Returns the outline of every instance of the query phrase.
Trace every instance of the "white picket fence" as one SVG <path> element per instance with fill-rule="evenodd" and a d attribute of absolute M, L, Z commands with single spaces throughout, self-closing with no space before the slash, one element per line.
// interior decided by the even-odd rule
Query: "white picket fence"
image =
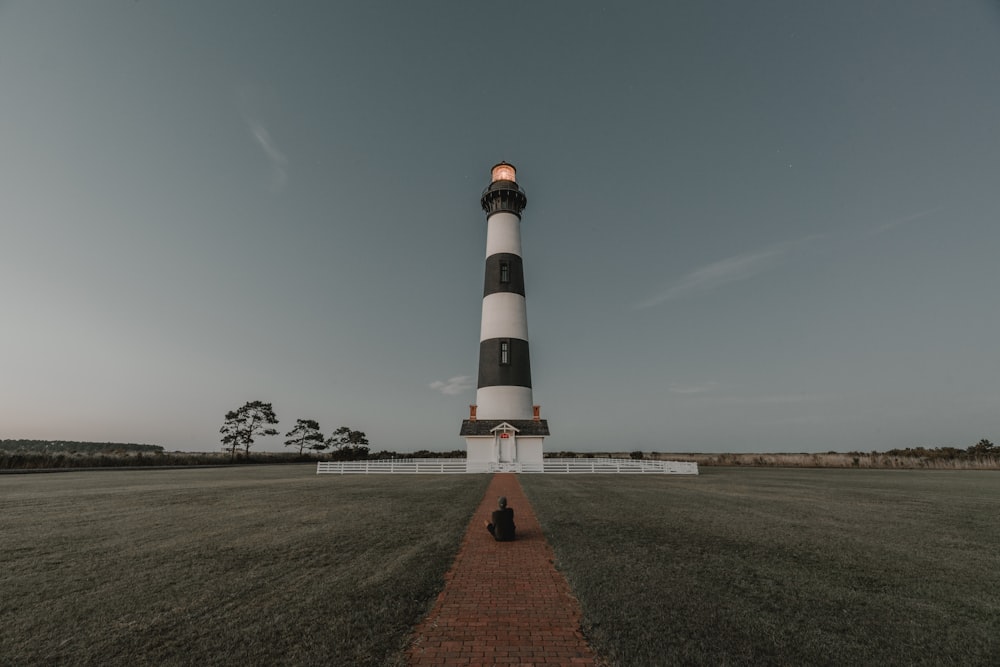
<path fill-rule="evenodd" d="M 396 459 L 317 462 L 317 474 L 452 474 L 468 472 L 465 459 L 453 458 L 437 458 L 433 459 Z"/>
<path fill-rule="evenodd" d="M 527 473 L 576 474 L 664 474 L 698 475 L 698 465 L 694 462 L 660 461 L 637 459 L 588 458 L 545 458 L 542 464 L 512 463 L 482 463 L 470 462 L 462 458 L 436 458 L 432 459 L 402 459 L 318 462 L 316 474 L 454 474 L 508 472 Z"/>
<path fill-rule="evenodd" d="M 577 474 L 586 473 L 627 474 L 641 474 L 646 473 L 692 475 L 698 475 L 698 466 L 696 462 L 663 461 L 639 459 L 585 458 L 575 458 L 563 459 L 553 458 L 544 460 L 544 473 L 551 473 Z"/>

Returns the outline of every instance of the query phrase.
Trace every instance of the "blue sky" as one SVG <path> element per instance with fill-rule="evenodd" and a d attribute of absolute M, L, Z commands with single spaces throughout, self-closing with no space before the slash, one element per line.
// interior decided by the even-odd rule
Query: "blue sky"
<path fill-rule="evenodd" d="M 994 2 L 479 3 L 109 1 L 0 2 L 0 437 L 145 442 L 180 450 L 215 450 L 224 413 L 254 399 L 273 402 L 284 434 L 299 417 L 366 430 L 376 449 L 459 449 L 458 427 L 474 397 L 486 229 L 478 199 L 494 162 L 512 161 L 529 198 L 522 224 L 534 394 L 553 430 L 547 450 L 841 451 L 970 444 L 1000 437 L 1000 355 L 997 351 L 1000 229 L 1000 6 Z M 280 450 L 282 437 L 257 446 Z"/>

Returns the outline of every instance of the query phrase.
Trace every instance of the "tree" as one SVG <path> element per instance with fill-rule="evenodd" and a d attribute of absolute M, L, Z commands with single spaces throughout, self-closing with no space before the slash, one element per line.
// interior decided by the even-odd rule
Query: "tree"
<path fill-rule="evenodd" d="M 328 448 L 317 421 L 309 419 L 298 419 L 295 427 L 285 435 L 290 438 L 284 442 L 285 446 L 298 446 L 300 457 L 306 448 L 318 451 Z"/>
<path fill-rule="evenodd" d="M 257 436 L 266 436 L 277 435 L 278 431 L 270 426 L 278 423 L 277 419 L 271 404 L 260 401 L 248 402 L 236 410 L 228 412 L 225 417 L 225 421 L 220 430 L 223 449 L 231 452 L 232 460 L 235 460 L 239 448 L 243 448 L 245 455 L 249 456 L 249 450 Z"/>
<path fill-rule="evenodd" d="M 332 446 L 340 459 L 351 457 L 367 457 L 369 450 L 369 442 L 364 432 L 362 431 L 353 430 L 346 426 L 342 426 L 335 430 L 331 436 L 326 442 L 327 445 Z"/>
<path fill-rule="evenodd" d="M 968 454 L 975 457 L 984 456 L 990 456 L 996 454 L 1000 454 L 1000 450 L 998 450 L 992 442 L 987 439 L 981 439 L 976 445 L 972 446 L 967 449 Z"/>

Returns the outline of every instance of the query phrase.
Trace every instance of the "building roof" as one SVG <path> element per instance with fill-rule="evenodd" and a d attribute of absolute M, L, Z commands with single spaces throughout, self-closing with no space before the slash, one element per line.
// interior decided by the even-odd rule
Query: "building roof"
<path fill-rule="evenodd" d="M 536 420 L 532 419 L 522 420 L 478 419 L 476 420 L 463 420 L 460 434 L 462 436 L 490 436 L 496 427 L 505 423 L 515 428 L 519 436 L 546 436 L 550 435 L 547 419 Z"/>

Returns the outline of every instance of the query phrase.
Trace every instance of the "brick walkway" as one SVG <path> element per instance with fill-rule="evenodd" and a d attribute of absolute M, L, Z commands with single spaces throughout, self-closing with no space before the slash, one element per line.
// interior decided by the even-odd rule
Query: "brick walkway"
<path fill-rule="evenodd" d="M 501 473 L 494 476 L 480 505 L 470 523 L 456 559 L 446 577 L 445 587 L 426 619 L 415 629 L 407 655 L 411 666 L 493 665 L 596 665 L 595 657 L 579 630 L 580 609 L 565 580 L 553 567 L 553 552 L 544 537 L 515 473 Z M 498 496 L 506 496 L 515 513 L 517 540 L 513 542 L 495 542 L 482 523 L 496 507 Z"/>

